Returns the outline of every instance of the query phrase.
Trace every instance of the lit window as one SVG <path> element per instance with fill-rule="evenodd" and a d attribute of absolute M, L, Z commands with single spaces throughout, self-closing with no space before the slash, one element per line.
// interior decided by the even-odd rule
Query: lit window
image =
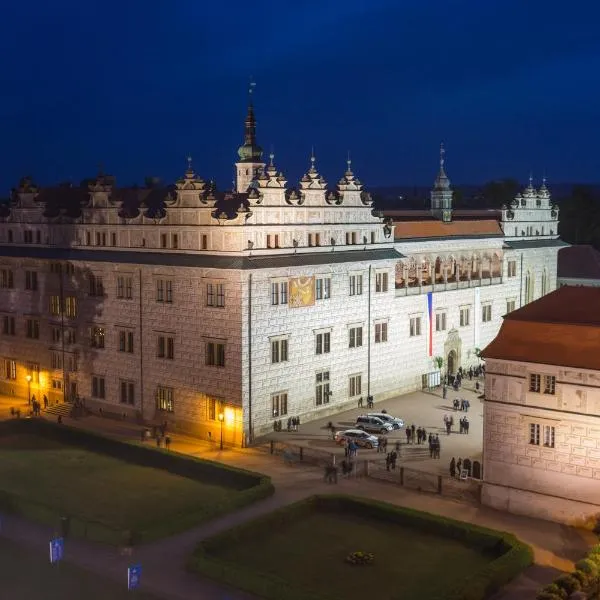
<path fill-rule="evenodd" d="M 174 412 L 174 392 L 173 388 L 161 386 L 158 385 L 156 395 L 156 406 L 157 410 L 164 412 Z"/>

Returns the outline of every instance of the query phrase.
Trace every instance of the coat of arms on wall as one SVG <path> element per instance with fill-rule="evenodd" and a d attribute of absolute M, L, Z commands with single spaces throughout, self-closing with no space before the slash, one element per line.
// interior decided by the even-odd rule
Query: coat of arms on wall
<path fill-rule="evenodd" d="M 313 275 L 309 277 L 303 277 L 291 278 L 289 281 L 289 307 L 294 308 L 312 306 L 315 304 L 315 279 Z"/>

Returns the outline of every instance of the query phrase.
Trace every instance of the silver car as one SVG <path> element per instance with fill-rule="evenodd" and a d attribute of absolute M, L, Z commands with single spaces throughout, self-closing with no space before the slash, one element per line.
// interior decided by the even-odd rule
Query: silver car
<path fill-rule="evenodd" d="M 348 430 L 335 432 L 335 440 L 337 444 L 341 445 L 347 442 L 354 441 L 357 446 L 370 449 L 378 447 L 378 438 L 362 430 L 356 429 L 350 429 Z"/>
<path fill-rule="evenodd" d="M 392 424 L 377 417 L 368 415 L 362 415 L 356 418 L 356 429 L 361 429 L 369 432 L 381 434 L 386 434 L 393 430 L 394 428 Z"/>
<path fill-rule="evenodd" d="M 405 424 L 403 419 L 389 415 L 388 413 L 368 413 L 368 417 L 376 417 L 380 419 L 385 422 L 389 423 L 395 429 L 399 429 L 403 428 Z"/>

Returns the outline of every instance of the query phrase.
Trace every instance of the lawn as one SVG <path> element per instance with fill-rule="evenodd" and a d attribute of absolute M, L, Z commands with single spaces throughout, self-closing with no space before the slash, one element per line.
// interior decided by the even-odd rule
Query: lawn
<path fill-rule="evenodd" d="M 51 509 L 54 516 L 66 515 L 87 521 L 100 523 L 117 531 L 130 530 L 141 532 L 152 527 L 160 527 L 181 515 L 192 512 L 196 523 L 212 516 L 219 507 L 228 503 L 237 492 L 227 487 L 203 483 L 190 478 L 173 475 L 164 470 L 136 465 L 39 436 L 28 434 L 0 436 L 0 488 L 27 501 L 33 501 Z"/>
<path fill-rule="evenodd" d="M 156 600 L 156 596 L 151 596 L 140 591 L 128 592 L 126 588 L 126 573 L 123 574 L 122 585 L 67 563 L 51 565 L 48 559 L 48 551 L 44 548 L 37 552 L 0 538 L 0 581 L 1 588 L 0 597 L 10 600 L 79 600 L 84 598 L 88 600 L 124 600 L 134 598 L 138 600 Z"/>

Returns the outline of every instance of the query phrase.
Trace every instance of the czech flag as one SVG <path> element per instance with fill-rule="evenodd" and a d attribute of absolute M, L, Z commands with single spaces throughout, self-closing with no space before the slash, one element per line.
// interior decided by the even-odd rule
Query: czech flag
<path fill-rule="evenodd" d="M 433 297 L 432 292 L 428 292 L 427 295 L 428 317 L 429 319 L 429 334 L 428 349 L 428 353 L 429 357 L 432 357 L 433 351 L 433 309 L 432 311 Z"/>

